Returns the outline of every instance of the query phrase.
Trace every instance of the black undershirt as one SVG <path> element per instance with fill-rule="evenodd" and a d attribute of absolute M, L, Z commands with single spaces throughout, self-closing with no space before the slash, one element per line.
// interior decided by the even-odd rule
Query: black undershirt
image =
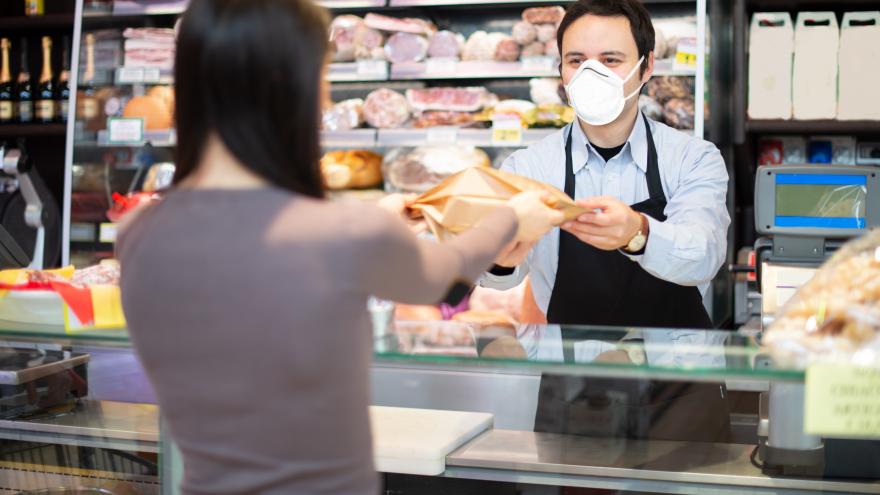
<path fill-rule="evenodd" d="M 593 147 L 600 156 L 607 162 L 619 154 L 625 144 L 625 143 L 618 146 L 609 148 L 604 148 L 593 145 Z"/>
<path fill-rule="evenodd" d="M 607 162 L 609 161 L 619 154 L 625 144 L 625 143 L 618 146 L 609 148 L 604 148 L 594 145 L 592 146 L 601 157 Z M 505 276 L 512 275 L 516 268 L 503 267 L 495 265 L 490 269 L 490 273 L 497 276 Z"/>

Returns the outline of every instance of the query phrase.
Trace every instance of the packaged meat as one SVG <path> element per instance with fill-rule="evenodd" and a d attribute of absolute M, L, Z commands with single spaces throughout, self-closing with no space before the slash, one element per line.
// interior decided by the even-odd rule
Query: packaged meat
<path fill-rule="evenodd" d="M 398 18 L 372 13 L 368 13 L 364 19 L 365 25 L 370 28 L 382 31 L 393 32 L 398 32 L 423 35 L 428 36 L 432 35 L 436 30 L 435 26 L 431 23 L 422 19 L 412 18 Z"/>
<path fill-rule="evenodd" d="M 529 81 L 531 101 L 538 105 L 551 104 L 564 104 L 559 95 L 559 88 L 562 80 L 554 78 L 534 78 Z"/>
<path fill-rule="evenodd" d="M 537 40 L 537 30 L 534 24 L 524 21 L 519 21 L 512 27 L 512 36 L 518 43 L 524 46 L 528 45 Z"/>
<path fill-rule="evenodd" d="M 412 126 L 416 128 L 427 128 L 441 126 L 448 126 L 467 127 L 473 125 L 475 121 L 473 114 L 465 112 L 435 111 L 428 111 L 417 114 Z"/>
<path fill-rule="evenodd" d="M 442 111 L 472 112 L 479 111 L 485 104 L 487 92 L 485 88 L 479 87 L 436 87 L 430 88 L 409 89 L 406 93 L 406 98 L 411 108 L 415 111 L 437 110 Z"/>
<path fill-rule="evenodd" d="M 345 150 L 327 152 L 321 159 L 320 164 L 326 187 L 332 190 L 373 188 L 381 185 L 383 181 L 381 166 L 382 166 L 382 155 L 366 150 Z"/>
<path fill-rule="evenodd" d="M 544 44 L 545 49 L 545 55 L 556 59 L 560 59 L 560 55 L 558 46 L 557 42 L 555 39 L 548 41 Z"/>
<path fill-rule="evenodd" d="M 666 124 L 678 129 L 694 129 L 695 105 L 692 97 L 687 98 L 675 98 L 668 100 L 664 106 L 664 120 Z"/>
<path fill-rule="evenodd" d="M 569 106 L 560 104 L 546 104 L 538 105 L 536 109 L 536 115 L 534 127 L 542 127 L 559 128 L 563 127 L 567 124 L 573 122 L 575 117 L 574 110 Z"/>
<path fill-rule="evenodd" d="M 522 14 L 522 19 L 526 22 L 534 24 L 551 24 L 555 26 L 561 22 L 565 14 L 565 9 L 559 6 L 552 6 L 550 7 L 536 7 L 525 9 Z"/>
<path fill-rule="evenodd" d="M 388 40 L 384 48 L 386 57 L 391 63 L 414 63 L 422 61 L 427 56 L 429 43 L 427 39 L 423 36 L 404 32 L 400 32 L 392 35 Z"/>
<path fill-rule="evenodd" d="M 410 116 L 410 110 L 406 97 L 398 92 L 385 88 L 380 88 L 370 93 L 367 97 L 363 108 L 364 120 L 372 127 L 381 129 L 390 128 L 397 128 L 402 126 L 406 123 Z"/>
<path fill-rule="evenodd" d="M 645 95 L 641 95 L 638 102 L 640 110 L 649 118 L 656 121 L 663 121 L 664 115 L 664 107 L 655 98 Z"/>
<path fill-rule="evenodd" d="M 173 69 L 174 63 L 176 44 L 174 29 L 154 28 L 128 28 L 123 32 L 124 42 L 124 63 L 125 67 L 156 68 L 169 70 Z"/>
<path fill-rule="evenodd" d="M 546 43 L 551 40 L 556 41 L 557 29 L 555 25 L 551 24 L 542 24 L 536 26 L 537 40 L 543 43 Z"/>
<path fill-rule="evenodd" d="M 535 41 L 527 45 L 522 48 L 521 55 L 522 58 L 531 57 L 535 57 L 544 56 L 546 51 L 545 44 L 537 41 Z"/>
<path fill-rule="evenodd" d="M 484 31 L 477 31 L 470 36 L 467 41 L 462 52 L 462 60 L 469 61 L 492 61 L 495 57 L 498 45 L 501 41 L 509 37 L 502 33 L 487 33 Z"/>
<path fill-rule="evenodd" d="M 472 167 L 489 167 L 491 162 L 488 155 L 482 150 L 472 147 L 457 145 L 419 147 L 414 149 L 404 148 L 393 150 L 386 155 L 383 165 L 383 169 L 387 182 L 394 190 L 408 192 L 423 192 L 435 186 L 448 177 L 464 169 Z"/>
<path fill-rule="evenodd" d="M 71 280 L 75 284 L 90 286 L 99 285 L 119 285 L 120 273 L 120 267 L 118 261 L 110 259 L 103 261 L 99 264 L 75 271 Z"/>
<path fill-rule="evenodd" d="M 364 22 L 362 18 L 354 15 L 342 15 L 333 19 L 330 28 L 330 36 L 335 46 L 335 51 L 333 57 L 333 62 L 352 62 L 355 58 L 355 39 L 358 31 L 364 27 Z"/>
<path fill-rule="evenodd" d="M 324 112 L 322 119 L 323 129 L 330 131 L 338 131 L 356 129 L 364 123 L 363 114 L 364 101 L 361 99 L 351 99 L 345 100 L 334 105 L 329 109 Z"/>
<path fill-rule="evenodd" d="M 354 45 L 355 43 L 354 56 L 356 60 L 385 59 L 385 53 L 383 48 L 385 43 L 385 38 L 383 34 L 376 30 L 368 28 L 364 25 L 357 30 L 355 34 Z"/>
<path fill-rule="evenodd" d="M 461 34 L 448 31 L 439 31 L 432 35 L 429 41 L 428 52 L 428 57 L 441 58 L 459 58 L 465 43 L 465 39 Z"/>
<path fill-rule="evenodd" d="M 763 344 L 769 348 L 777 365 L 803 367 L 812 362 L 821 361 L 836 361 L 867 366 L 880 366 L 880 230 L 874 230 L 859 238 L 852 240 L 834 254 L 782 309 L 776 320 L 768 329 L 763 338 Z"/>
<path fill-rule="evenodd" d="M 522 123 L 523 127 L 527 127 L 535 125 L 537 118 L 537 107 L 534 103 L 524 100 L 511 99 L 501 101 L 492 108 L 488 117 L 490 121 L 499 115 L 511 115 L 519 117 Z"/>
<path fill-rule="evenodd" d="M 682 98 L 693 97 L 694 93 L 694 83 L 692 77 L 667 76 L 653 77 L 647 84 L 647 95 L 656 99 L 659 103 L 664 104 L 669 100 L 673 98 Z"/>
<path fill-rule="evenodd" d="M 655 31 L 655 41 L 654 54 L 656 59 L 658 60 L 666 58 L 666 54 L 668 49 L 668 42 L 663 30 L 654 25 Z"/>
<path fill-rule="evenodd" d="M 520 59 L 521 46 L 511 37 L 506 37 L 500 40 L 496 48 L 494 59 L 498 61 L 507 62 L 514 62 Z"/>

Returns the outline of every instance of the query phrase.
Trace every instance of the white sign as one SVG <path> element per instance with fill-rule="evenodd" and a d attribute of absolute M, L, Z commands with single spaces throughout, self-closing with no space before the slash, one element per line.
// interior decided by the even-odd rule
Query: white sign
<path fill-rule="evenodd" d="M 161 77 L 161 73 L 160 69 L 156 68 L 148 68 L 144 70 L 144 74 L 143 81 L 146 83 L 159 83 Z"/>
<path fill-rule="evenodd" d="M 522 62 L 523 70 L 527 71 L 542 72 L 551 72 L 555 74 L 558 68 L 559 62 L 555 57 L 543 56 L 538 56 L 534 57 L 523 57 Z"/>
<path fill-rule="evenodd" d="M 453 74 L 456 72 L 458 65 L 457 59 L 453 58 L 429 58 L 426 63 L 426 73 L 429 75 L 437 75 L 441 74 L 446 75 Z"/>
<path fill-rule="evenodd" d="M 492 146 L 518 146 L 522 144 L 523 134 L 522 124 L 520 118 L 515 115 L 499 115 L 493 120 L 492 133 Z"/>
<path fill-rule="evenodd" d="M 125 67 L 117 69 L 117 84 L 135 84 L 144 82 L 145 72 L 143 68 L 126 68 Z"/>
<path fill-rule="evenodd" d="M 109 136 L 108 141 L 112 144 L 122 144 L 141 143 L 144 139 L 144 121 L 140 118 L 112 118 L 108 120 L 108 128 Z"/>
<path fill-rule="evenodd" d="M 99 241 L 102 243 L 115 243 L 117 236 L 117 225 L 114 223 L 100 223 Z"/>
<path fill-rule="evenodd" d="M 454 144 L 457 142 L 458 128 L 450 126 L 431 127 L 427 129 L 426 141 L 430 144 Z"/>
<path fill-rule="evenodd" d="M 357 73 L 359 77 L 383 79 L 387 78 L 388 72 L 387 62 L 380 60 L 359 60 L 357 63 Z"/>

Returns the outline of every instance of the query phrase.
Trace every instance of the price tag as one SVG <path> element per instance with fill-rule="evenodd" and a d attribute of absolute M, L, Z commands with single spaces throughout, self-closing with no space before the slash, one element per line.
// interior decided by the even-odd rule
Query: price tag
<path fill-rule="evenodd" d="M 144 69 L 144 73 L 143 80 L 144 83 L 158 83 L 161 78 L 161 71 L 157 68 L 147 68 L 149 69 Z"/>
<path fill-rule="evenodd" d="M 676 53 L 673 65 L 673 70 L 678 71 L 691 71 L 696 69 L 697 65 L 697 51 L 696 40 L 692 38 L 687 38 L 680 41 L 677 47 Z"/>
<path fill-rule="evenodd" d="M 433 127 L 427 129 L 426 141 L 430 144 L 454 144 L 457 142 L 458 128 L 450 126 L 441 126 L 439 127 Z"/>
<path fill-rule="evenodd" d="M 806 373 L 805 418 L 805 427 L 806 433 L 831 437 L 871 437 L 880 438 L 880 368 L 859 367 L 845 364 L 818 364 L 808 368 Z"/>
<path fill-rule="evenodd" d="M 388 70 L 386 62 L 381 60 L 359 60 L 357 63 L 357 74 L 359 77 L 383 79 L 387 77 Z"/>
<path fill-rule="evenodd" d="M 117 84 L 135 84 L 144 82 L 145 72 L 143 68 L 126 68 L 125 67 L 117 69 Z"/>
<path fill-rule="evenodd" d="M 429 58 L 426 63 L 426 73 L 430 75 L 447 74 L 453 74 L 456 72 L 458 65 L 458 60 L 454 58 Z"/>
<path fill-rule="evenodd" d="M 526 57 L 522 58 L 522 62 L 523 70 L 533 72 L 555 72 L 558 67 L 558 62 L 555 57 L 541 56 L 537 56 L 535 57 Z"/>
<path fill-rule="evenodd" d="M 113 223 L 101 223 L 99 229 L 99 241 L 102 243 L 107 243 L 111 244 L 116 242 L 117 234 L 117 224 Z"/>
<path fill-rule="evenodd" d="M 506 115 L 497 116 L 493 121 L 492 134 L 492 146 L 518 146 L 522 144 L 523 135 L 521 122 L 518 116 Z"/>
<path fill-rule="evenodd" d="M 144 141 L 144 121 L 140 118 L 110 118 L 108 121 L 108 131 L 109 135 L 108 140 L 110 144 L 138 144 Z"/>

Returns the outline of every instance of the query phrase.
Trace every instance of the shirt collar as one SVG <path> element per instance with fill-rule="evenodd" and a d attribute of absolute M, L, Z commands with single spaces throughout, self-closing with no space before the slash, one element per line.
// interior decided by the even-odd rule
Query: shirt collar
<path fill-rule="evenodd" d="M 633 162 L 641 169 L 643 173 L 647 173 L 647 144 L 646 123 L 641 113 L 639 113 L 635 124 L 621 152 L 629 154 L 629 158 Z M 589 142 L 580 125 L 576 121 L 572 124 L 572 149 L 573 171 L 575 174 L 580 170 L 588 165 L 590 160 L 595 152 Z"/>

